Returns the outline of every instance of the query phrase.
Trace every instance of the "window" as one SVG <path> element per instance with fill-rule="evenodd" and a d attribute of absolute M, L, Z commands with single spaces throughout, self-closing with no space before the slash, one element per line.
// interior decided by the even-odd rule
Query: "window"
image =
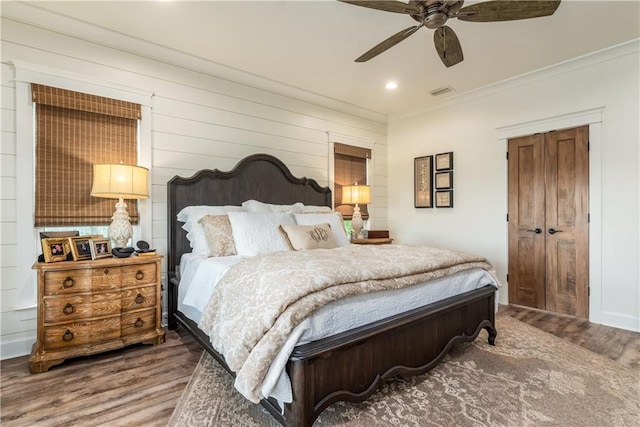
<path fill-rule="evenodd" d="M 110 224 L 114 209 L 114 201 L 90 196 L 93 172 L 92 165 L 96 163 L 114 163 L 137 164 L 138 132 L 138 122 L 141 116 L 141 108 L 139 104 L 40 85 L 32 84 L 31 89 L 35 110 L 35 132 L 36 136 L 35 155 L 35 227 L 60 227 L 101 225 Z M 128 202 L 131 224 L 139 222 L 136 200 Z"/>
<path fill-rule="evenodd" d="M 340 143 L 334 143 L 334 200 L 335 210 L 340 212 L 345 220 L 351 220 L 354 205 L 342 205 L 342 186 L 355 184 L 364 185 L 368 185 L 368 162 L 371 158 L 371 149 L 353 146 Z M 369 216 L 367 205 L 360 206 L 362 218 L 366 220 Z"/>

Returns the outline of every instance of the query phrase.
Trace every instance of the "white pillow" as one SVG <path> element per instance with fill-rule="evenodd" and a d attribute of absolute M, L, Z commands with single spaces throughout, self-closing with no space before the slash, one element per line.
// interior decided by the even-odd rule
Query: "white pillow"
<path fill-rule="evenodd" d="M 310 213 L 294 214 L 295 220 L 298 225 L 312 225 L 324 223 L 329 223 L 337 243 L 341 247 L 350 245 L 350 241 L 345 231 L 342 215 L 338 212 L 332 212 L 330 213 Z"/>
<path fill-rule="evenodd" d="M 237 255 L 252 256 L 265 253 L 290 250 L 288 243 L 282 234 L 279 230 L 279 225 L 295 225 L 295 220 L 292 213 L 261 213 L 239 212 L 229 212 L 228 216 L 231 224 Z"/>
<path fill-rule="evenodd" d="M 189 240 L 193 255 L 202 256 L 208 256 L 209 249 L 203 227 L 199 222 L 205 215 L 224 215 L 231 211 L 244 211 L 243 207 L 230 205 L 222 206 L 209 206 L 201 205 L 199 206 L 189 206 L 182 209 L 177 215 L 177 220 L 185 223 L 181 226 L 187 233 L 186 237 Z"/>
<path fill-rule="evenodd" d="M 301 212 L 299 213 L 330 213 L 332 212 L 332 208 L 328 206 L 303 205 L 301 208 Z"/>
<path fill-rule="evenodd" d="M 298 213 L 302 212 L 302 208 L 303 204 L 298 202 L 291 205 L 281 205 L 264 203 L 256 200 L 249 200 L 242 203 L 242 207 L 248 212 L 263 213 L 278 213 L 285 212 Z"/>
<path fill-rule="evenodd" d="M 320 249 L 327 249 L 336 248 L 337 244 L 331 226 L 327 223 L 314 225 L 281 225 L 280 230 L 284 235 L 291 249 L 297 251 L 301 250 Z"/>

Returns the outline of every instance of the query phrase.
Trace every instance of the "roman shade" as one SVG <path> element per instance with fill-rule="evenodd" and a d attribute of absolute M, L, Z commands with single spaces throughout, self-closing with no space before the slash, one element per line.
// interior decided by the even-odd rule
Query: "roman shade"
<path fill-rule="evenodd" d="M 32 100 L 36 104 L 35 187 L 35 227 L 58 226 L 106 225 L 111 222 L 114 209 L 112 200 L 90 196 L 94 163 L 121 163 L 133 165 L 137 164 L 138 121 L 141 116 L 141 105 L 133 103 L 41 85 L 31 84 Z M 131 200 L 127 202 L 131 224 L 138 223 L 139 217 L 136 200 Z"/>

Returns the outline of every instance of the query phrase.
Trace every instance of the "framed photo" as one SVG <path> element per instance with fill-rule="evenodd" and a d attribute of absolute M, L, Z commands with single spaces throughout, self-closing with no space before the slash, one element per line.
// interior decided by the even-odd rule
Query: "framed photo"
<path fill-rule="evenodd" d="M 79 231 L 44 231 L 39 233 L 40 238 L 42 243 L 43 239 L 50 238 L 66 238 L 75 236 L 79 236 Z M 42 246 L 43 254 L 45 253 L 45 248 L 43 244 Z"/>
<path fill-rule="evenodd" d="M 85 260 L 92 260 L 91 246 L 91 242 L 92 236 L 78 236 L 76 237 L 70 237 L 68 238 L 71 251 L 74 261 Z"/>
<path fill-rule="evenodd" d="M 110 257 L 112 256 L 111 251 L 111 245 L 109 239 L 90 239 L 90 245 L 91 255 L 92 259 L 96 259 Z"/>
<path fill-rule="evenodd" d="M 55 262 L 66 261 L 68 256 L 71 252 L 69 242 L 67 237 L 58 237 L 56 238 L 47 238 L 41 239 L 41 243 L 43 248 L 43 253 L 45 262 Z"/>
<path fill-rule="evenodd" d="M 417 208 L 433 208 L 433 183 L 432 179 L 433 173 L 433 156 L 422 156 L 414 159 L 414 206 Z"/>
<path fill-rule="evenodd" d="M 436 208 L 453 208 L 453 190 L 449 190 L 447 191 L 436 191 Z"/>
<path fill-rule="evenodd" d="M 446 171 L 444 172 L 435 172 L 435 190 L 448 189 L 453 189 L 453 171 Z"/>
<path fill-rule="evenodd" d="M 453 169 L 453 152 L 446 153 L 442 153 L 435 156 L 435 170 L 437 171 L 448 170 Z"/>

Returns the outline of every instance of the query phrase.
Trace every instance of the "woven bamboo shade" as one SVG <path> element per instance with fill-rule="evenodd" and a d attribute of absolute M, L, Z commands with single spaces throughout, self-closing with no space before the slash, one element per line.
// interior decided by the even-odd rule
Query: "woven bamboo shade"
<path fill-rule="evenodd" d="M 339 143 L 334 143 L 334 181 L 335 185 L 334 192 L 334 198 L 336 205 L 335 211 L 340 211 L 345 219 L 351 219 L 353 212 L 354 205 L 350 204 L 341 204 L 342 198 L 342 186 L 357 184 L 363 185 L 367 185 L 367 160 L 371 158 L 371 150 Z M 363 219 L 368 219 L 369 215 L 366 204 L 360 206 L 361 214 Z"/>
<path fill-rule="evenodd" d="M 36 105 L 36 154 L 35 227 L 57 226 L 106 225 L 110 223 L 114 210 L 113 200 L 90 196 L 93 172 L 92 165 L 98 163 L 114 163 L 137 164 L 137 146 L 138 120 L 142 108 L 137 104 L 40 85 L 32 84 L 32 98 Z M 131 224 L 137 223 L 139 219 L 136 200 L 131 200 L 127 202 Z"/>

